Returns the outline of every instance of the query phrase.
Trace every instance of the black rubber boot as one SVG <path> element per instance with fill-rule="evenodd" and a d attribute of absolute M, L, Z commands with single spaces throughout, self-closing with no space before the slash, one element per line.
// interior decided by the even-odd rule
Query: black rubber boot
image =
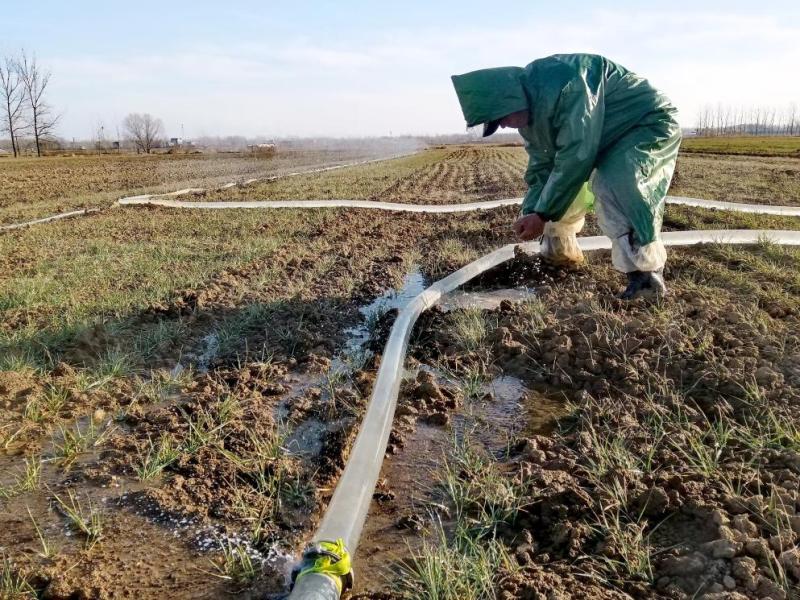
<path fill-rule="evenodd" d="M 667 295 L 667 289 L 663 277 L 663 269 L 651 272 L 633 271 L 626 274 L 628 279 L 628 284 L 626 288 L 620 296 L 622 300 L 631 300 L 640 296 L 651 296 L 662 297 Z"/>

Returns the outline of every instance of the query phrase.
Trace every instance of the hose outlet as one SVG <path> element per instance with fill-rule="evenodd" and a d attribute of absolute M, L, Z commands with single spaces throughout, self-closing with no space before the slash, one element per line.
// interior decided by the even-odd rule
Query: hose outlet
<path fill-rule="evenodd" d="M 300 564 L 293 569 L 291 577 L 291 586 L 294 587 L 300 579 L 309 574 L 323 575 L 331 579 L 335 584 L 339 594 L 353 587 L 354 578 L 350 553 L 345 546 L 343 539 L 339 538 L 335 541 L 320 541 L 312 543 L 304 550 Z"/>

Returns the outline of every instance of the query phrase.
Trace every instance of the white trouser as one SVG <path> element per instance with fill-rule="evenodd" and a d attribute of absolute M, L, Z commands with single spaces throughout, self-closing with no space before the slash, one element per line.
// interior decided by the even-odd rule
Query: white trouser
<path fill-rule="evenodd" d="M 633 227 L 613 189 L 604 183 L 603 179 L 596 171 L 591 180 L 591 186 L 596 200 L 595 204 L 598 224 L 602 232 L 612 240 L 612 263 L 616 269 L 624 273 L 635 271 L 656 271 L 664 268 L 667 257 L 666 248 L 659 237 L 650 243 L 643 245 L 638 244 L 633 233 Z"/>
<path fill-rule="evenodd" d="M 616 269 L 624 273 L 635 271 L 654 271 L 664 268 L 667 256 L 666 250 L 660 238 L 643 246 L 638 245 L 634 239 L 632 225 L 622 210 L 612 189 L 605 185 L 600 177 L 592 176 L 591 190 L 595 198 L 594 204 L 600 230 L 612 240 L 612 263 Z M 591 203 L 586 197 L 587 189 L 583 187 L 579 194 L 559 221 L 546 223 L 541 244 L 541 255 L 549 262 L 556 264 L 580 264 L 583 260 L 583 254 L 577 242 L 577 235 L 584 226 L 586 210 Z"/>

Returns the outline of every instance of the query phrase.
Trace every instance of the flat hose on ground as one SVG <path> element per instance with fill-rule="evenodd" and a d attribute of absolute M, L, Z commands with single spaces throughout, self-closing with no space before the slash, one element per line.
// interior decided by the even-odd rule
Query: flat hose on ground
<path fill-rule="evenodd" d="M 238 186 L 247 186 L 259 182 L 270 182 L 291 177 L 321 173 L 346 168 L 393 160 L 417 154 L 418 150 L 372 159 L 356 161 L 323 167 L 279 174 L 270 176 L 248 179 L 241 182 L 230 182 L 211 189 L 218 191 L 229 189 Z M 149 203 L 148 200 L 155 198 L 160 198 L 168 196 L 175 197 L 192 193 L 200 193 L 210 191 L 205 188 L 187 188 L 171 192 L 148 194 L 127 197 L 119 200 L 119 204 L 128 204 Z"/>
<path fill-rule="evenodd" d="M 409 337 L 413 326 L 420 315 L 439 301 L 442 297 L 484 272 L 512 258 L 517 247 L 530 255 L 539 252 L 538 241 L 504 246 L 480 258 L 430 286 L 410 302 L 398 315 L 385 348 L 371 398 L 348 460 L 320 525 L 313 539 L 317 541 L 343 539 L 351 555 L 355 553 L 380 471 L 392 426 Z M 682 246 L 702 243 L 753 244 L 765 238 L 782 245 L 800 245 L 800 231 L 772 230 L 709 230 L 701 231 L 666 232 L 661 235 L 666 246 Z M 333 600 L 339 598 L 339 592 L 329 577 L 314 573 L 299 579 L 289 598 L 295 600 Z M 584 251 L 610 249 L 611 241 L 604 236 L 579 238 L 580 246 Z"/>
<path fill-rule="evenodd" d="M 86 215 L 99 212 L 99 209 L 81 209 L 62 213 L 42 218 L 20 223 L 0 226 L 0 232 L 20 229 L 28 227 L 32 225 L 44 223 L 63 219 Z"/>
<path fill-rule="evenodd" d="M 361 208 L 399 212 L 436 213 L 453 213 L 496 208 L 521 204 L 523 198 L 513 198 L 446 205 L 398 203 L 348 199 L 310 200 L 192 201 L 174 200 L 152 195 L 128 197 L 118 200 L 119 205 L 147 205 L 174 208 L 203 209 L 239 209 L 320 208 Z M 747 213 L 793 216 L 800 216 L 800 206 L 759 205 L 673 196 L 668 196 L 665 201 L 670 204 Z M 167 195 L 174 196 L 184 194 L 194 190 L 180 190 Z"/>

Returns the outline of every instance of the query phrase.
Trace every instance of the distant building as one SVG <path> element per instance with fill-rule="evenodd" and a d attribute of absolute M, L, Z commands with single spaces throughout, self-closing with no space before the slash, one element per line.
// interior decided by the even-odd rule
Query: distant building
<path fill-rule="evenodd" d="M 248 149 L 253 153 L 272 154 L 276 152 L 276 145 L 273 143 L 262 143 L 260 144 L 256 144 L 248 145 Z"/>
<path fill-rule="evenodd" d="M 193 142 L 184 138 L 180 137 L 172 137 L 169 141 L 169 147 L 188 147 L 193 146 Z"/>

